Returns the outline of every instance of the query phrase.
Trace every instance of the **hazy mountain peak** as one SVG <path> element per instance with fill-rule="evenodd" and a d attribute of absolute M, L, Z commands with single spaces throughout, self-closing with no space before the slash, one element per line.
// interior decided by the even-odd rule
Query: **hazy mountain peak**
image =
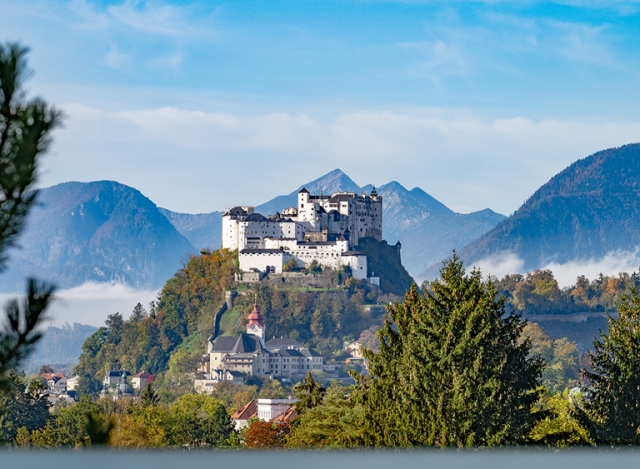
<path fill-rule="evenodd" d="M 304 187 L 312 194 L 317 194 L 321 193 L 330 194 L 337 192 L 359 192 L 360 188 L 353 180 L 340 169 L 335 169 L 317 179 L 299 187 L 296 193 Z"/>

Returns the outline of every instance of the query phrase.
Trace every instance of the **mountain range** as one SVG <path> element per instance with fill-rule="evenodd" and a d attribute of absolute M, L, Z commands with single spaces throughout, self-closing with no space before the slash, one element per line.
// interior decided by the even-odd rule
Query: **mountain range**
<path fill-rule="evenodd" d="M 193 246 L 170 222 L 151 201 L 135 189 L 112 181 L 100 181 L 91 183 L 69 182 L 41 190 L 38 195 L 38 202 L 29 213 L 26 226 L 18 241 L 20 247 L 10 251 L 9 270 L 0 276 L 0 290 L 10 292 L 22 290 L 26 276 L 31 275 L 54 281 L 59 288 L 69 288 L 89 281 L 122 283 L 136 287 L 158 287 L 174 274 L 186 254 L 194 251 Z"/>
<path fill-rule="evenodd" d="M 577 161 L 552 178 L 532 195 L 515 213 L 461 250 L 460 256 L 470 263 L 507 253 L 516 255 L 523 261 L 525 270 L 539 268 L 552 262 L 561 264 L 571 261 L 583 261 L 601 258 L 613 251 L 634 251 L 640 244 L 640 144 L 636 143 L 602 151 Z M 436 274 L 433 268 L 425 276 Z"/>
<path fill-rule="evenodd" d="M 488 209 L 468 214 L 455 213 L 420 188 L 407 189 L 395 180 L 376 188 L 383 199 L 383 236 L 390 244 L 401 241 L 403 264 L 416 280 L 435 277 L 440 263 L 455 247 L 468 265 L 506 253 L 522 258 L 524 271 L 539 268 L 552 263 L 598 259 L 614 251 L 633 251 L 640 243 L 640 143 L 602 151 L 577 161 L 552 178 L 529 198 L 514 214 L 507 218 Z M 205 248 L 217 249 L 221 242 L 221 211 L 199 214 L 176 213 L 159 207 L 135 189 L 112 181 L 99 181 L 89 183 L 69 182 L 41 190 L 35 207 L 29 215 L 26 228 L 19 239 L 20 248 L 11 251 L 10 269 L 0 276 L 0 291 L 20 291 L 27 274 L 54 280 L 60 288 L 69 288 L 88 281 L 124 283 L 135 287 L 158 288 L 178 269 L 185 256 Z M 256 207 L 257 212 L 268 215 L 297 204 L 297 193 L 303 187 L 315 194 L 341 191 L 370 192 L 373 186 L 359 186 L 343 172 L 338 169 L 300 186 L 288 194 L 276 197 Z"/>
<path fill-rule="evenodd" d="M 202 214 L 188 214 L 175 212 L 158 207 L 136 189 L 111 181 L 98 181 L 88 183 L 70 182 L 43 189 L 39 193 L 38 204 L 29 215 L 26 229 L 19 238 L 20 249 L 11 250 L 10 270 L 0 276 L 0 291 L 20 291 L 27 274 L 52 279 L 61 288 L 71 288 L 87 281 L 124 283 L 138 288 L 159 288 L 179 267 L 185 256 L 205 248 L 216 249 L 221 245 L 221 211 Z M 503 220 L 503 216 L 488 209 L 470 214 L 457 214 L 419 188 L 408 190 L 395 180 L 376 189 L 383 198 L 383 237 L 392 244 L 401 240 L 403 264 L 414 277 L 426 268 L 450 254 L 453 248 L 461 248 Z M 342 171 L 337 169 L 317 179 L 302 185 L 295 190 L 256 207 L 257 212 L 268 215 L 297 204 L 297 193 L 304 186 L 312 193 L 331 193 L 340 191 L 371 192 L 372 185 L 360 187 Z"/>
<path fill-rule="evenodd" d="M 453 211 L 418 187 L 408 190 L 396 181 L 375 188 L 383 200 L 383 236 L 391 245 L 400 240 L 402 247 L 402 263 L 413 277 L 417 277 L 424 269 L 451 254 L 453 248 L 460 249 L 471 241 L 482 235 L 506 217 L 489 209 L 467 214 L 460 214 Z M 255 211 L 264 215 L 269 215 L 288 207 L 297 206 L 297 194 L 303 187 L 313 194 L 343 192 L 369 193 L 373 189 L 373 185 L 359 186 L 347 175 L 338 168 L 315 180 L 302 185 L 288 194 L 276 197 L 265 203 L 255 207 Z M 182 234 L 198 249 L 205 248 L 215 248 L 221 245 L 221 212 L 192 215 L 173 212 L 164 209 L 160 209 L 176 228 Z"/>

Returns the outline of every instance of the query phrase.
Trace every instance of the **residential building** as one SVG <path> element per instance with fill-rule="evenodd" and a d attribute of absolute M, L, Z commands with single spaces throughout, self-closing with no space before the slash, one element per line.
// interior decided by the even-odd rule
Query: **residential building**
<path fill-rule="evenodd" d="M 136 374 L 131 377 L 131 384 L 134 389 L 141 390 L 145 388 L 147 384 L 151 383 L 155 381 L 156 375 L 154 374 L 150 374 L 146 372 L 141 372 Z"/>

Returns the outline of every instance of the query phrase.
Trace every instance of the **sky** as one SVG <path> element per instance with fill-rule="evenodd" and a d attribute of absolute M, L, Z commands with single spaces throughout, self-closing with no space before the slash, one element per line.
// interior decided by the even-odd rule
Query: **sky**
<path fill-rule="evenodd" d="M 538 187 L 574 161 L 602 149 L 640 141 L 640 3 L 588 1 L 547 2 L 455 1 L 178 1 L 0 0 L 0 41 L 18 41 L 30 48 L 29 63 L 35 74 L 27 84 L 31 95 L 41 96 L 64 111 L 66 119 L 41 167 L 41 187 L 71 180 L 87 181 L 109 179 L 133 186 L 163 208 L 189 213 L 208 212 L 230 206 L 261 203 L 339 167 L 360 185 L 397 181 L 410 189 L 417 185 L 456 211 L 468 212 L 488 207 L 508 215 L 517 209 Z"/>

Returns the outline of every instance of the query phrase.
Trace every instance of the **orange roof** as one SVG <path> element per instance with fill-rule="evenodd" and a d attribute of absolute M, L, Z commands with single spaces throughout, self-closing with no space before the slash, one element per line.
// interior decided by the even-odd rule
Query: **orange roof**
<path fill-rule="evenodd" d="M 298 417 L 297 413 L 294 406 L 292 406 L 284 412 L 275 417 L 271 420 L 271 422 L 282 423 L 290 423 L 290 422 Z"/>
<path fill-rule="evenodd" d="M 247 404 L 241 408 L 236 411 L 231 417 L 231 419 L 238 420 L 247 420 L 257 414 L 257 399 L 253 399 Z"/>

